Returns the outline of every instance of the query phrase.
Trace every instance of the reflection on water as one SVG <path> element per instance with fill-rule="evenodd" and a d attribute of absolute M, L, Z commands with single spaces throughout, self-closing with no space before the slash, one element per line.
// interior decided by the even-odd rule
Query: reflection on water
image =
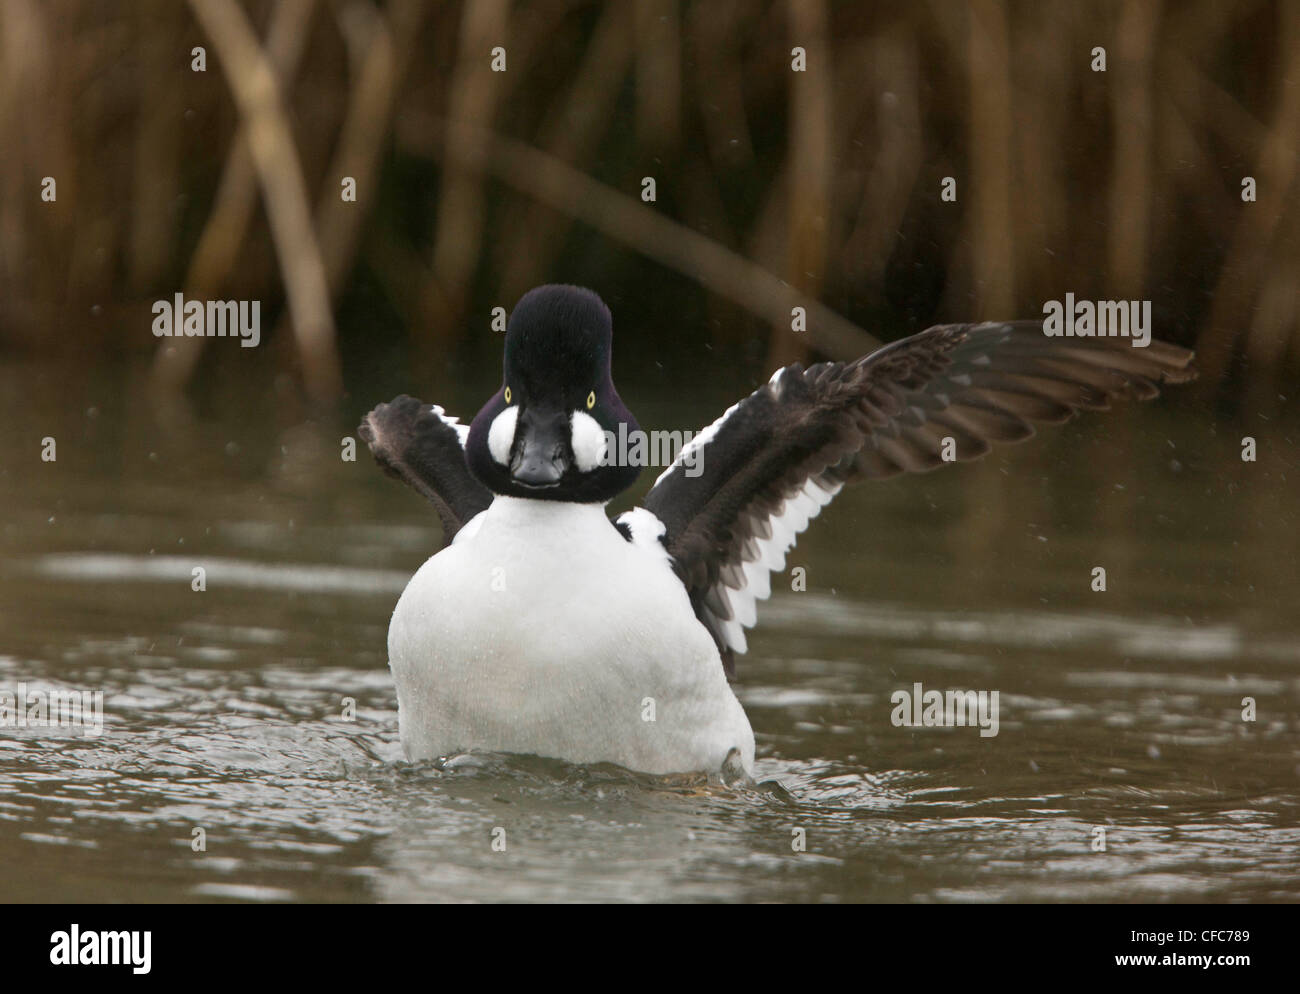
<path fill-rule="evenodd" d="M 402 762 L 384 645 L 388 615 L 407 577 L 439 542 L 434 516 L 369 463 L 338 458 L 347 423 L 278 428 L 276 404 L 256 385 L 239 409 L 201 411 L 193 427 L 152 421 L 131 380 L 88 387 L 51 370 L 5 370 L 0 583 L 0 691 L 21 683 L 104 691 L 105 734 L 90 738 L 73 729 L 0 729 L 0 875 L 7 900 L 1294 900 L 1300 897 L 1300 638 L 1294 433 L 1260 424 L 1261 463 L 1241 465 L 1231 433 L 1157 407 L 1068 427 L 977 466 L 846 491 L 790 557 L 807 570 L 807 592 L 779 583 L 739 668 L 738 690 L 758 734 L 760 788 L 739 789 L 517 757 L 480 757 L 444 768 Z M 892 726 L 890 694 L 915 685 L 1000 691 L 1000 734 Z M 735 379 L 668 405 L 662 391 L 623 389 L 647 427 L 697 428 L 748 387 Z M 486 384 L 467 383 L 444 394 L 468 415 Z M 42 437 L 58 438 L 58 462 L 39 462 Z M 1107 566 L 1108 592 L 1089 590 L 1092 566 Z M 192 567 L 204 566 L 207 590 L 191 590 Z M 1256 700 L 1258 720 L 1242 722 L 1243 698 Z M 806 832 L 807 851 L 791 851 L 796 828 Z M 505 828 L 506 851 L 493 850 L 495 828 Z"/>

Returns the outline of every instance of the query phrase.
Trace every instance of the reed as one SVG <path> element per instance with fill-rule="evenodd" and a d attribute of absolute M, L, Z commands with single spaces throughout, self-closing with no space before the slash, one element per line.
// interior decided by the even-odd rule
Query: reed
<path fill-rule="evenodd" d="M 1271 415 L 1300 361 L 1300 183 L 1300 8 L 1283 1 L 1165 3 L 1149 0 L 1088 5 L 987 0 L 868 6 L 826 0 L 598 3 L 573 0 L 389 0 L 198 0 L 110 6 L 85 0 L 6 0 L 0 21 L 0 348 L 94 361 L 125 353 L 153 357 L 153 384 L 175 394 L 222 359 L 198 339 L 160 344 L 149 332 L 149 303 L 172 295 L 262 298 L 281 317 L 267 361 L 292 365 L 307 397 L 332 404 L 371 331 L 367 321 L 334 316 L 363 275 L 403 324 L 410 351 L 434 367 L 486 324 L 486 311 L 545 279 L 593 283 L 633 312 L 655 313 L 665 270 L 675 272 L 676 311 L 701 315 L 718 345 L 767 335 L 763 348 L 744 352 L 757 366 L 817 355 L 843 356 L 938 321 L 1034 315 L 1068 290 L 1083 298 L 1153 298 L 1160 335 L 1201 350 L 1205 391 Z M 809 307 L 808 335 L 791 332 L 789 311 Z M 339 202 L 343 175 L 357 179 L 358 202 Z M 691 354 L 680 336 L 664 336 L 664 355 Z M 207 47 L 208 72 L 192 72 L 190 50 Z M 957 178 L 957 202 L 940 201 L 943 177 Z M 808 51 L 808 71 L 790 70 L 795 45 Z M 508 71 L 492 72 L 490 51 L 506 48 Z M 1093 72 L 1090 52 L 1106 47 L 1107 72 Z M 643 177 L 657 180 L 656 202 L 640 200 Z M 1242 202 L 1243 177 L 1255 178 L 1259 200 Z M 57 201 L 41 200 L 43 178 L 57 180 Z"/>

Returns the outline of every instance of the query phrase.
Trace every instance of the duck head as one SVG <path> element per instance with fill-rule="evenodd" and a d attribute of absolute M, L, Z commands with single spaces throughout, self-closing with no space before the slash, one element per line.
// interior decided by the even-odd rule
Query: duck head
<path fill-rule="evenodd" d="M 533 289 L 522 297 L 509 317 L 505 341 L 503 385 L 474 418 L 466 445 L 467 462 L 473 475 L 493 492 L 507 496 L 586 503 L 607 502 L 634 483 L 640 470 L 634 465 L 620 465 L 612 452 L 607 455 L 607 431 L 615 438 L 626 437 L 640 428 L 617 394 L 611 376 L 612 320 L 608 308 L 593 291 L 571 286 L 549 285 Z"/>

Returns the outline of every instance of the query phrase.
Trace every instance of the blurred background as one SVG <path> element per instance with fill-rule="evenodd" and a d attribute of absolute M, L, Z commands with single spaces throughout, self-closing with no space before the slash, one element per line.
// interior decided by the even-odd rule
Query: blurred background
<path fill-rule="evenodd" d="M 108 735 L 0 730 L 0 877 L 18 900 L 1287 900 L 1300 896 L 1300 553 L 1295 379 L 1300 359 L 1300 2 L 958 2 L 421 0 L 0 0 L 0 684 L 103 689 Z M 481 780 L 402 765 L 384 634 L 397 593 L 442 540 L 432 508 L 347 449 L 363 412 L 405 390 L 469 419 L 500 384 L 501 344 L 490 315 L 548 280 L 591 286 L 612 306 L 619 392 L 646 429 L 699 429 L 789 360 L 855 356 L 935 323 L 1040 316 L 1045 299 L 1151 299 L 1155 336 L 1197 349 L 1202 378 L 1151 403 L 1086 417 L 968 466 L 846 489 L 791 552 L 808 590 L 777 576 L 735 684 L 757 732 L 760 774 L 788 785 L 811 851 L 791 860 L 790 807 L 749 796 L 663 792 L 600 772 L 509 767 Z M 1001 691 L 999 737 L 891 726 L 889 694 L 914 683 Z M 261 344 L 154 337 L 152 306 L 180 291 L 186 299 L 261 300 Z M 509 856 L 486 849 L 489 828 L 511 829 Z M 1098 824 L 1111 829 L 1110 852 L 1088 849 Z M 211 852 L 191 851 L 193 827 L 208 829 Z M 791 332 L 791 307 L 807 307 L 807 331 Z M 1089 586 L 1097 564 L 1109 571 L 1106 593 Z"/>
<path fill-rule="evenodd" d="M 1046 298 L 1152 298 L 1157 336 L 1199 349 L 1203 393 L 1276 413 L 1298 362 L 1300 9 L 1279 2 L 921 2 L 905 4 L 648 0 L 609 4 L 546 0 L 439 3 L 416 0 L 148 0 L 127 4 L 63 0 L 5 0 L 0 51 L 0 346 L 8 356 L 44 356 L 85 370 L 126 358 L 149 359 L 155 388 L 225 392 L 221 377 L 274 365 L 314 400 L 331 403 L 363 381 L 417 387 L 498 357 L 488 314 L 542 281 L 591 285 L 614 307 L 621 369 L 698 357 L 705 346 L 757 373 L 811 352 L 843 358 L 937 322 L 1039 316 Z M 249 352 L 192 339 L 160 352 L 148 307 L 179 290 L 189 297 L 262 300 L 264 346 Z M 789 330 L 792 298 L 814 307 L 803 338 Z M 944 176 L 956 179 L 956 203 L 939 199 Z M 791 71 L 792 47 L 806 49 L 806 72 Z M 45 176 L 57 179 L 57 202 L 40 198 Z M 340 198 L 342 177 L 356 179 L 356 202 Z M 641 201 L 643 178 L 655 178 L 656 202 Z M 1254 177 L 1258 201 L 1242 202 L 1245 176 Z M 193 71 L 195 46 L 205 48 L 206 72 Z M 504 49 L 505 72 L 491 71 L 495 48 Z"/>

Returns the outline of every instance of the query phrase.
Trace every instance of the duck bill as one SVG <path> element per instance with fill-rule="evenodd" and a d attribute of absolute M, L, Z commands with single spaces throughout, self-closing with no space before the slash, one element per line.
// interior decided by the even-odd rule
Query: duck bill
<path fill-rule="evenodd" d="M 569 418 L 562 412 L 550 412 L 525 409 L 519 419 L 510 471 L 512 481 L 525 488 L 544 489 L 558 485 L 570 465 Z"/>

